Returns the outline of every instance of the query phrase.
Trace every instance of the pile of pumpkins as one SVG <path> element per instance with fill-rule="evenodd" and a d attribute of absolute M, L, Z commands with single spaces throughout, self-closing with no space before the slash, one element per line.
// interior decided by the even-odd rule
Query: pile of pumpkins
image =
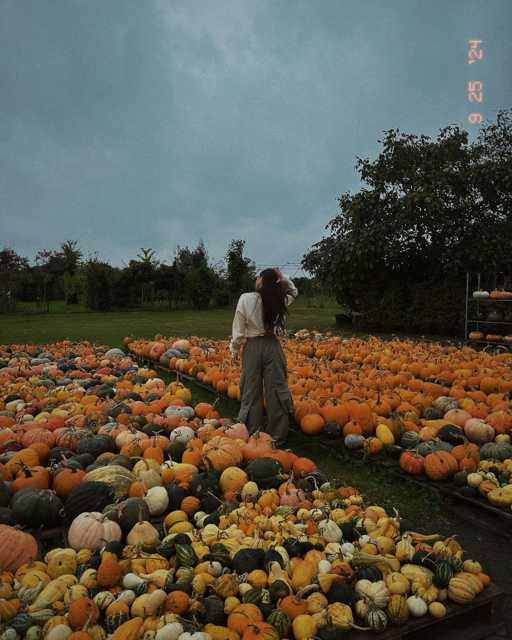
<path fill-rule="evenodd" d="M 503 461 L 491 460 L 481 460 L 475 472 L 461 474 L 455 477 L 457 484 L 461 485 L 460 492 L 462 495 L 470 497 L 482 497 L 488 500 L 489 503 L 495 507 L 503 509 L 512 509 L 512 459 L 509 458 Z"/>
<path fill-rule="evenodd" d="M 502 462 L 512 459 L 510 432 L 512 428 L 512 354 L 493 355 L 466 347 L 404 340 L 350 339 L 301 331 L 291 338 L 282 339 L 289 372 L 289 384 L 294 403 L 295 420 L 305 434 L 343 440 L 347 448 L 371 456 L 386 454 L 399 458 L 401 469 L 412 474 L 425 474 L 433 481 L 450 479 L 460 471 L 471 472 L 477 469 L 480 458 Z M 230 359 L 227 341 L 205 341 L 194 337 L 187 340 L 156 336 L 154 341 L 125 338 L 125 347 L 135 355 L 158 362 L 164 366 L 195 377 L 232 398 L 237 398 L 240 370 Z"/>
<path fill-rule="evenodd" d="M 153 370 L 142 368 L 118 350 L 66 342 L 42 347 L 15 345 L 0 348 L 0 541 L 0 639 L 5 640 L 29 639 L 68 640 L 279 640 L 332 640 L 349 629 L 381 630 L 424 615 L 443 617 L 450 607 L 470 603 L 491 581 L 478 562 L 467 558 L 457 539 L 416 533 L 410 523 L 376 505 L 366 505 L 355 488 L 330 483 L 311 460 L 274 447 L 270 437 L 263 433 L 249 435 L 245 425 L 222 419 L 211 405 L 201 402 L 192 408 L 190 391 L 178 383 L 165 384 Z M 46 551 L 41 549 L 40 531 L 62 536 L 60 545 Z"/>

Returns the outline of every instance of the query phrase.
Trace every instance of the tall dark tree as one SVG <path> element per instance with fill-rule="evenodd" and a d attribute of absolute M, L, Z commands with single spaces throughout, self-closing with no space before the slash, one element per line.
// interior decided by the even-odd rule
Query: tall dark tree
<path fill-rule="evenodd" d="M 194 250 L 187 247 L 178 247 L 176 253 L 174 264 L 176 271 L 176 290 L 182 301 L 196 309 L 202 309 L 208 307 L 213 296 L 216 278 L 213 269 L 209 264 L 207 251 L 202 240 Z"/>
<path fill-rule="evenodd" d="M 164 263 L 160 263 L 156 270 L 155 277 L 155 287 L 157 291 L 165 293 L 168 302 L 169 310 L 178 300 L 178 293 L 180 288 L 179 275 L 176 265 L 174 264 L 169 265 Z"/>
<path fill-rule="evenodd" d="M 87 284 L 87 294 L 86 298 L 88 307 L 94 310 L 101 311 L 111 311 L 113 304 L 113 291 L 115 283 L 115 271 L 112 266 L 95 258 L 90 258 L 85 266 L 85 272 Z"/>
<path fill-rule="evenodd" d="M 466 270 L 484 273 L 512 272 L 512 153 L 512 111 L 498 113 L 497 121 L 483 127 L 476 142 L 470 145 L 467 132 L 453 125 L 442 129 L 435 141 L 424 135 L 400 134 L 396 129 L 386 132 L 381 153 L 376 160 L 358 159 L 356 167 L 365 185 L 357 194 L 343 193 L 339 199 L 340 212 L 328 225 L 329 235 L 313 246 L 303 259 L 303 267 L 333 288 L 340 303 L 346 304 L 357 314 L 366 329 L 402 329 L 426 332 L 461 333 Z"/>
<path fill-rule="evenodd" d="M 229 245 L 225 257 L 227 286 L 231 304 L 235 305 L 242 292 L 254 289 L 254 282 L 256 275 L 256 268 L 254 262 L 249 258 L 244 255 L 246 240 L 232 239 Z"/>
<path fill-rule="evenodd" d="M 0 251 L 0 312 L 6 312 L 15 310 L 18 293 L 29 270 L 29 263 L 27 258 L 20 256 L 12 248 L 5 248 Z"/>
<path fill-rule="evenodd" d="M 155 257 L 155 251 L 150 248 L 141 248 L 140 253 L 137 254 L 137 260 L 130 260 L 128 269 L 129 268 L 132 279 L 140 295 L 140 304 L 142 305 L 149 300 L 151 300 L 154 288 L 154 284 L 158 262 Z"/>

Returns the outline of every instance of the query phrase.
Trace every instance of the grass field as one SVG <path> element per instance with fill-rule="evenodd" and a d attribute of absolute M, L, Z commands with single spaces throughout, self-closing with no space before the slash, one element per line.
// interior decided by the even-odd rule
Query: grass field
<path fill-rule="evenodd" d="M 88 311 L 79 306 L 68 308 L 61 303 L 50 305 L 50 313 L 20 313 L 0 315 L 0 343 L 47 343 L 65 339 L 86 340 L 99 344 L 120 345 L 126 335 L 151 338 L 158 333 L 167 336 L 182 336 L 195 335 L 216 338 L 225 338 L 230 335 L 233 312 L 231 308 L 211 309 L 202 311 L 188 310 L 158 311 L 129 311 L 100 313 Z M 324 330 L 335 327 L 335 314 L 340 313 L 340 307 L 332 299 L 299 299 L 290 309 L 288 328 L 294 330 L 305 328 Z"/>

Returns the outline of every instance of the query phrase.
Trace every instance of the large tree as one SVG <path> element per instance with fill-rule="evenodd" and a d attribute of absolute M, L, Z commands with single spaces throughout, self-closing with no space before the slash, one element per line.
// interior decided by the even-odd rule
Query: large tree
<path fill-rule="evenodd" d="M 249 258 L 244 256 L 245 244 L 245 240 L 240 240 L 232 239 L 229 245 L 225 256 L 226 270 L 226 280 L 231 304 L 235 305 L 240 295 L 244 292 L 253 288 L 256 274 L 256 268 L 254 262 Z"/>
<path fill-rule="evenodd" d="M 453 125 L 441 130 L 435 141 L 424 135 L 400 134 L 398 130 L 387 130 L 378 159 L 358 159 L 356 168 L 365 186 L 356 194 L 344 193 L 339 198 L 340 212 L 328 225 L 329 234 L 313 246 L 303 259 L 304 268 L 331 286 L 339 302 L 346 304 L 360 316 L 364 327 L 409 329 L 433 332 L 459 332 L 462 327 L 465 271 L 493 274 L 512 271 L 512 111 L 499 112 L 496 122 L 485 125 L 474 143 L 469 142 L 467 132 Z"/>
<path fill-rule="evenodd" d="M 153 297 L 152 296 L 158 263 L 155 256 L 155 251 L 150 248 L 141 248 L 140 253 L 137 254 L 137 260 L 130 260 L 128 268 L 133 284 L 137 290 L 139 301 L 142 305 Z"/>
<path fill-rule="evenodd" d="M 29 270 L 29 263 L 27 258 L 20 256 L 12 248 L 5 248 L 0 251 L 0 312 L 11 311 L 15 309 L 18 293 Z"/>

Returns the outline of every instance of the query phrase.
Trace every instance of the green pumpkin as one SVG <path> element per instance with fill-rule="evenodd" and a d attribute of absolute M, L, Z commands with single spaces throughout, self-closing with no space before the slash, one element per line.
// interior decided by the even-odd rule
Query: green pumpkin
<path fill-rule="evenodd" d="M 29 627 L 24 636 L 25 640 L 40 640 L 43 636 L 42 628 L 41 627 L 36 625 L 31 625 L 33 626 Z"/>
<path fill-rule="evenodd" d="M 400 441 L 401 446 L 406 449 L 411 449 L 415 448 L 418 444 L 420 440 L 416 432 L 412 431 L 409 431 L 404 433 Z"/>
<path fill-rule="evenodd" d="M 503 461 L 508 458 L 512 458 L 512 444 L 504 442 L 505 443 L 488 442 L 483 445 L 480 449 L 480 459 L 490 459 L 494 460 Z"/>
<path fill-rule="evenodd" d="M 271 598 L 273 602 L 276 602 L 282 598 L 283 598 L 290 594 L 290 588 L 288 584 L 283 580 L 278 579 L 271 584 L 269 589 Z"/>
<path fill-rule="evenodd" d="M 190 544 L 176 544 L 176 554 L 177 566 L 193 567 L 197 562 L 197 556 L 193 548 Z"/>
<path fill-rule="evenodd" d="M 457 472 L 453 477 L 453 480 L 456 485 L 462 487 L 466 486 L 467 482 L 467 472 L 465 470 Z"/>
<path fill-rule="evenodd" d="M 221 543 L 216 543 L 211 546 L 210 551 L 211 552 L 204 557 L 205 560 L 214 561 L 220 562 L 223 566 L 231 566 L 231 558 L 229 552 L 225 546 Z"/>
<path fill-rule="evenodd" d="M 382 580 L 382 572 L 375 566 L 364 566 L 358 567 L 357 574 L 359 580 L 364 579 L 374 582 Z"/>
<path fill-rule="evenodd" d="M 418 454 L 424 457 L 431 453 L 439 451 L 444 451 L 451 452 L 453 446 L 447 442 L 439 440 L 433 440 L 431 441 L 423 442 L 419 444 L 416 450 Z"/>
<path fill-rule="evenodd" d="M 133 588 L 134 593 L 138 596 L 142 595 L 147 592 L 148 588 L 148 584 L 144 582 L 140 583 Z M 102 587 L 98 587 L 98 592 L 99 592 L 104 589 Z M 92 591 L 94 590 L 89 589 L 89 593 L 93 598 L 92 593 Z"/>
<path fill-rule="evenodd" d="M 442 589 L 447 588 L 449 583 L 451 579 L 454 575 L 454 569 L 452 565 L 449 561 L 440 561 L 437 565 L 434 575 L 433 580 L 434 585 Z"/>
<path fill-rule="evenodd" d="M 409 611 L 406 598 L 402 595 L 394 594 L 390 597 L 386 612 L 391 623 L 397 625 L 402 625 L 407 622 L 409 615 Z"/>
<path fill-rule="evenodd" d="M 274 609 L 267 618 L 267 622 L 275 628 L 279 634 L 280 638 L 287 638 L 291 627 L 291 620 L 289 616 L 285 611 L 278 609 Z"/>
<path fill-rule="evenodd" d="M 442 419 L 444 415 L 444 413 L 442 409 L 435 407 L 430 406 L 432 407 L 426 407 L 423 411 L 423 415 L 422 417 L 427 420 L 431 420 Z"/>
<path fill-rule="evenodd" d="M 452 567 L 455 574 L 456 573 L 463 571 L 463 561 L 460 559 L 454 556 L 450 556 L 447 560 Z"/>
<path fill-rule="evenodd" d="M 365 619 L 366 625 L 376 632 L 380 632 L 385 630 L 387 626 L 387 621 L 388 619 L 386 613 L 382 610 L 374 607 L 370 607 L 367 614 Z"/>
<path fill-rule="evenodd" d="M 20 613 L 13 618 L 9 621 L 9 626 L 15 629 L 18 634 L 24 634 L 33 624 L 33 620 L 28 614 L 24 613 Z"/>
<path fill-rule="evenodd" d="M 221 598 L 212 595 L 205 598 L 201 601 L 200 618 L 203 623 L 210 623 L 215 625 L 224 626 L 226 622 L 226 615 L 224 612 L 224 604 Z"/>
<path fill-rule="evenodd" d="M 246 604 L 249 603 L 259 605 L 262 600 L 262 596 L 263 596 L 262 592 L 263 590 L 259 588 L 252 588 L 243 594 L 242 598 L 242 602 Z"/>
<path fill-rule="evenodd" d="M 183 454 L 186 449 L 186 444 L 175 440 L 167 447 L 167 452 L 171 460 L 175 462 L 181 462 Z"/>

